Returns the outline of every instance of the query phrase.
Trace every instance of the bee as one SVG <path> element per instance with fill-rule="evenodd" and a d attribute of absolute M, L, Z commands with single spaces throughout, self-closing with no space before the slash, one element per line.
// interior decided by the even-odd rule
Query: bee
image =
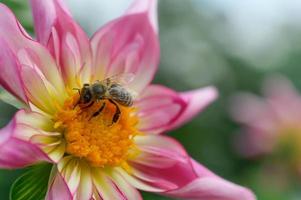
<path fill-rule="evenodd" d="M 119 105 L 127 107 L 131 107 L 133 105 L 134 97 L 134 93 L 123 86 L 133 81 L 134 75 L 135 74 L 127 73 L 117 75 L 113 76 L 100 81 L 98 80 L 91 84 L 85 83 L 81 89 L 75 88 L 73 89 L 78 90 L 80 97 L 78 103 L 74 106 L 81 105 L 87 105 L 82 108 L 87 108 L 92 106 L 96 101 L 107 100 L 115 106 L 116 110 L 113 116 L 112 124 L 116 123 L 120 117 L 121 111 Z M 90 118 L 97 116 L 102 112 L 105 107 L 106 103 L 104 101 L 102 105 Z"/>

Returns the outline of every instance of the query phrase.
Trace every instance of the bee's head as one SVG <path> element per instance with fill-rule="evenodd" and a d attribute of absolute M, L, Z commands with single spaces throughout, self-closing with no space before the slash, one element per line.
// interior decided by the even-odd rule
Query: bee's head
<path fill-rule="evenodd" d="M 86 104 L 90 102 L 91 102 L 93 97 L 91 92 L 90 89 L 90 85 L 88 84 L 84 84 L 84 85 L 80 93 L 80 103 Z"/>

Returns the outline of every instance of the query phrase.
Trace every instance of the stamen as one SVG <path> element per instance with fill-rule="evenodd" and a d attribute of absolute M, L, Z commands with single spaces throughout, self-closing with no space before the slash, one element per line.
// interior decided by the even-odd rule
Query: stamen
<path fill-rule="evenodd" d="M 113 104 L 106 100 L 96 102 L 91 107 L 85 108 L 79 105 L 74 108 L 74 107 L 80 96 L 76 94 L 66 101 L 63 108 L 55 115 L 55 128 L 62 128 L 64 132 L 64 136 L 67 144 L 66 149 L 66 153 L 82 158 L 86 159 L 91 165 L 100 167 L 111 166 L 128 166 L 124 163 L 130 158 L 137 155 L 139 151 L 135 145 L 133 140 L 136 135 L 141 134 L 137 129 L 138 119 L 135 114 L 135 109 L 131 107 L 124 107 L 120 106 L 121 114 L 119 119 L 116 123 L 112 124 L 112 120 L 116 109 Z M 97 115 L 93 116 L 100 108 L 103 104 L 105 102 L 105 108 Z"/>

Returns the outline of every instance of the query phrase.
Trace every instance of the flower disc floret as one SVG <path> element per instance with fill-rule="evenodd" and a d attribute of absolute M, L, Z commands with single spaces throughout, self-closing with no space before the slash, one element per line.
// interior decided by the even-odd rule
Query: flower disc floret
<path fill-rule="evenodd" d="M 124 107 L 120 106 L 121 112 L 122 113 L 120 118 L 117 122 L 112 124 L 112 119 L 116 109 L 113 104 L 106 100 L 95 102 L 91 107 L 79 106 L 74 107 L 78 99 L 78 94 L 65 101 L 64 108 L 57 112 L 55 119 L 56 121 L 55 128 L 62 129 L 66 142 L 66 153 L 78 157 L 86 159 L 91 165 L 100 167 L 111 166 L 117 166 L 123 164 L 130 157 L 138 152 L 133 140 L 135 136 L 139 134 L 139 132 L 136 127 L 138 122 L 138 118 L 135 114 L 135 109 L 131 107 Z M 106 105 L 101 113 L 93 117 L 93 114 L 97 112 L 104 102 Z"/>

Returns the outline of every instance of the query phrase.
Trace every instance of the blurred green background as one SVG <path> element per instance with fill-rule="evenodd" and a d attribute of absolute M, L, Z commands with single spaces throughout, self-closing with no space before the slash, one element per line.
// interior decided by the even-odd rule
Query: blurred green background
<path fill-rule="evenodd" d="M 301 199 L 300 181 L 295 177 L 282 177 L 272 172 L 264 171 L 264 160 L 247 160 L 240 157 L 233 147 L 233 139 L 240 127 L 231 120 L 228 110 L 231 96 L 240 91 L 249 91 L 259 94 L 263 80 L 267 75 L 276 73 L 285 75 L 295 84 L 297 88 L 301 89 L 301 26 L 301 2 L 290 0 L 190 0 L 162 0 L 159 4 L 159 13 L 161 52 L 161 61 L 159 71 L 155 78 L 155 82 L 165 85 L 179 91 L 187 90 L 209 85 L 214 85 L 218 87 L 220 94 L 219 99 L 192 121 L 179 129 L 169 134 L 181 141 L 191 156 L 217 174 L 236 183 L 249 187 L 255 192 L 259 200 L 294 200 Z M 88 0 L 74 1 L 68 0 L 68 4 L 75 17 L 90 35 L 100 26 L 109 20 L 120 15 L 129 4 L 130 0 L 106 1 Z M 28 31 L 33 34 L 32 20 L 29 7 L 27 2 L 22 0 L 0 0 L 11 8 Z M 8 199 L 9 188 L 15 179 L 21 174 L 23 170 L 0 170 L 0 199 Z M 4 126 L 16 110 L 5 103 L 0 103 L 0 127 Z M 144 199 L 171 199 L 151 194 L 143 193 Z"/>

